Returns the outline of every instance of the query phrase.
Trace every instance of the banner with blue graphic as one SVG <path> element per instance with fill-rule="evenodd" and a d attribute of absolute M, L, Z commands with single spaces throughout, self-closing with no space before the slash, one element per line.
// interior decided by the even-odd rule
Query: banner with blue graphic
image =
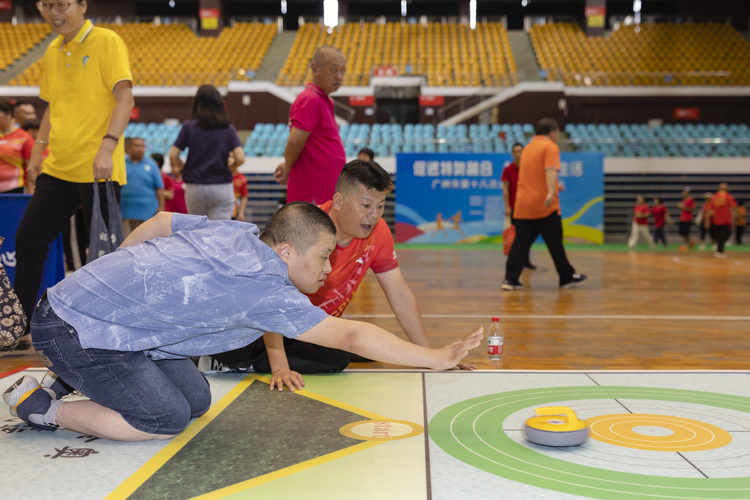
<path fill-rule="evenodd" d="M 480 153 L 452 154 L 411 153 L 396 155 L 397 188 L 396 193 L 396 241 L 403 243 L 501 243 L 505 216 L 501 177 L 503 168 L 513 160 L 510 154 Z M 588 153 L 562 153 L 559 180 L 565 189 L 559 193 L 565 238 L 568 241 L 603 244 L 603 155 Z"/>

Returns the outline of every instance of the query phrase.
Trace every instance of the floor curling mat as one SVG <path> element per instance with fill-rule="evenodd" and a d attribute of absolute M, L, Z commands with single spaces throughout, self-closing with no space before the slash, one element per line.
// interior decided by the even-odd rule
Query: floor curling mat
<path fill-rule="evenodd" d="M 562 498 L 750 498 L 750 374 L 743 372 L 558 372 L 524 371 L 472 372 L 363 371 L 305 377 L 305 391 L 271 393 L 267 376 L 252 374 L 209 374 L 214 406 L 174 440 L 139 443 L 111 442 L 63 429 L 54 432 L 38 431 L 3 410 L 0 419 L 0 465 L 8 480 L 1 496 L 5 499 L 53 498 L 214 499 L 353 499 Z M 589 425 L 591 438 L 579 447 L 543 447 L 523 440 L 523 425 L 537 407 L 568 406 Z M 41 379 L 43 370 L 26 370 L 7 374 L 0 381 L 2 392 L 25 373 Z"/>

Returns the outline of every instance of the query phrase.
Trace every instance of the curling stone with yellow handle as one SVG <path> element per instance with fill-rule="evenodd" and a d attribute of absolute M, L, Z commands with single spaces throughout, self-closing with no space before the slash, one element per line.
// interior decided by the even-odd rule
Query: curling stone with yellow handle
<path fill-rule="evenodd" d="M 542 407 L 535 410 L 536 416 L 527 420 L 524 427 L 524 438 L 528 441 L 539 445 L 557 447 L 578 446 L 586 442 L 589 437 L 589 428 L 587 423 L 578 419 L 570 407 Z"/>

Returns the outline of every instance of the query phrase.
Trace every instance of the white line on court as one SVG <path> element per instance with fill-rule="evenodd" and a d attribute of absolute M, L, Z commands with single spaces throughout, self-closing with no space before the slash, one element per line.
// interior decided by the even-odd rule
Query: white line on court
<path fill-rule="evenodd" d="M 725 259 L 724 261 L 714 261 L 696 260 L 679 257 L 673 257 L 673 262 L 681 265 L 698 268 L 727 270 L 738 271 L 736 270 L 747 271 L 749 267 L 738 260 Z"/>
<path fill-rule="evenodd" d="M 523 315 L 507 314 L 500 316 L 504 319 L 549 319 L 553 320 L 564 319 L 597 320 L 652 320 L 675 321 L 750 321 L 750 316 L 695 316 L 673 315 Z M 443 314 L 422 314 L 422 318 L 469 319 L 486 319 L 494 315 L 492 314 L 453 315 Z M 344 319 L 367 318 L 395 318 L 394 314 L 347 314 Z"/>

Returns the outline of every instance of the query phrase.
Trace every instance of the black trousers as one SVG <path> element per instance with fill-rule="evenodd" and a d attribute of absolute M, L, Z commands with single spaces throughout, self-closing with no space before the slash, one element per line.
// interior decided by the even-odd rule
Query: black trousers
<path fill-rule="evenodd" d="M 715 241 L 717 245 L 717 249 L 719 253 L 723 253 L 724 251 L 725 244 L 731 236 L 731 225 L 718 225 L 714 224 L 712 227 L 713 229 Z"/>
<path fill-rule="evenodd" d="M 65 227 L 67 222 L 80 206 L 84 215 L 85 234 L 89 233 L 92 210 L 93 194 L 93 183 L 75 183 L 62 180 L 46 174 L 42 174 L 37 178 L 35 191 L 27 206 L 16 233 L 16 264 L 14 288 L 27 317 L 31 318 L 42 279 L 44 265 L 48 251 L 48 247 Z M 104 182 L 99 184 L 99 192 L 101 203 L 101 209 L 104 220 L 108 220 L 107 196 Z M 120 199 L 120 185 L 114 182 L 118 204 Z"/>
<path fill-rule="evenodd" d="M 530 254 L 527 253 L 526 259 L 524 265 L 527 266 L 531 266 L 530 258 Z M 515 220 L 513 216 L 513 212 L 511 209 L 511 215 L 510 213 L 511 220 L 511 224 L 515 224 Z"/>
<path fill-rule="evenodd" d="M 284 338 L 284 345 L 290 369 L 303 374 L 324 373 L 335 373 L 344 370 L 352 359 L 352 353 L 305 342 Z M 254 371 L 264 373 L 271 373 L 271 367 L 262 337 L 248 346 L 235 350 L 215 355 L 214 358 L 234 369 L 241 368 L 253 367 Z"/>
<path fill-rule="evenodd" d="M 745 225 L 736 225 L 735 230 L 735 236 L 736 244 L 740 245 L 741 243 L 742 245 L 742 240 L 745 229 Z"/>
<path fill-rule="evenodd" d="M 518 281 L 529 254 L 530 247 L 538 236 L 541 235 L 546 245 L 555 265 L 561 285 L 569 282 L 575 271 L 568 261 L 563 244 L 562 222 L 559 215 L 555 212 L 543 219 L 514 219 L 514 224 L 516 228 L 516 235 L 506 262 L 506 279 L 513 281 Z"/>
<path fill-rule="evenodd" d="M 664 226 L 659 226 L 661 227 L 654 227 L 654 233 L 653 235 L 655 244 L 659 242 L 660 241 L 662 242 L 664 246 L 667 246 L 667 241 L 665 235 L 665 230 Z"/>

